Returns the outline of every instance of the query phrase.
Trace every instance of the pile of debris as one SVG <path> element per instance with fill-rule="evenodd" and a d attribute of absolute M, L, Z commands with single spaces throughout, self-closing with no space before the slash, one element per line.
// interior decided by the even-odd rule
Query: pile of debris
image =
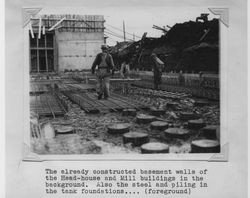
<path fill-rule="evenodd" d="M 132 63 L 132 67 L 142 70 L 152 70 L 150 56 L 152 52 L 156 53 L 165 64 L 165 71 L 178 71 L 193 72 L 208 71 L 218 73 L 219 63 L 219 22 L 217 18 L 212 20 L 203 22 L 197 21 L 190 21 L 188 22 L 175 24 L 166 34 L 159 38 L 148 38 L 146 37 L 139 41 L 133 43 L 124 49 L 118 52 L 113 54 L 115 60 L 119 65 L 119 60 L 126 58 L 130 59 Z M 137 60 L 133 60 L 135 56 Z"/>

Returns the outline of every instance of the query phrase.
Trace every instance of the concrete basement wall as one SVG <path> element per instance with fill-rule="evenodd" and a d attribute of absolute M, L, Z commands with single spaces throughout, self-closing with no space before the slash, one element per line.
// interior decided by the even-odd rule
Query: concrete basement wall
<path fill-rule="evenodd" d="M 104 36 L 103 32 L 60 32 L 56 31 L 55 36 L 57 48 L 58 67 L 58 71 L 63 71 L 66 69 L 70 70 L 70 69 L 74 70 L 76 69 L 80 70 L 85 69 L 90 69 L 95 57 L 97 53 L 101 52 L 100 46 L 104 43 Z"/>
<path fill-rule="evenodd" d="M 208 74 L 204 74 L 202 78 L 199 77 L 199 74 L 183 74 L 183 81 L 181 81 L 179 74 L 174 74 L 168 73 L 162 75 L 162 82 L 161 86 L 160 86 L 162 90 L 173 92 L 182 92 L 192 94 L 193 96 L 202 97 L 215 100 L 220 100 L 220 88 L 219 75 L 213 74 L 214 75 Z M 139 78 L 142 80 L 133 82 L 134 85 L 145 88 L 149 88 L 153 89 L 154 85 L 154 81 L 153 72 L 147 72 L 141 71 L 143 72 L 131 72 L 130 78 Z"/>

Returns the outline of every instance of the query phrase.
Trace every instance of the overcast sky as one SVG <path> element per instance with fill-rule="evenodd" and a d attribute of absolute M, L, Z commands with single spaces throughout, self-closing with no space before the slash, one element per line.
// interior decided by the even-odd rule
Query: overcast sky
<path fill-rule="evenodd" d="M 207 8 L 185 7 L 179 7 L 153 6 L 140 6 L 113 7 L 110 6 L 106 7 L 43 7 L 43 10 L 38 14 L 69 14 L 92 15 L 104 15 L 104 19 L 107 21 L 104 24 L 106 29 L 107 29 L 105 34 L 109 37 L 107 40 L 107 45 L 114 45 L 118 40 L 119 42 L 123 41 L 123 31 L 119 31 L 123 29 L 123 20 L 125 23 L 125 29 L 127 33 L 135 34 L 135 39 L 138 40 L 137 36 L 141 37 L 145 31 L 147 33 L 147 37 L 159 37 L 162 35 L 162 31 L 158 30 L 152 28 L 153 25 L 162 26 L 160 27 L 168 25 L 172 26 L 177 23 L 182 23 L 191 20 L 195 20 L 198 15 L 199 17 L 201 13 L 209 13 L 209 19 L 218 18 L 218 17 L 212 14 Z M 133 39 L 133 35 L 126 34 L 126 39 Z"/>

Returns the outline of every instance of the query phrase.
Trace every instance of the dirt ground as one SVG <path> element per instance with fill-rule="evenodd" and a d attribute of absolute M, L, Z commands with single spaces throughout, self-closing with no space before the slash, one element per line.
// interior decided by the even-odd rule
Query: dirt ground
<path fill-rule="evenodd" d="M 130 123 L 131 125 L 130 132 L 142 132 L 149 135 L 150 142 L 160 142 L 168 144 L 170 146 L 169 153 L 189 153 L 191 148 L 190 144 L 192 140 L 198 139 L 202 138 L 201 131 L 190 131 L 191 133 L 190 137 L 184 140 L 180 139 L 168 139 L 164 137 L 164 132 L 150 129 L 150 124 L 136 124 L 136 117 L 127 116 L 123 116 L 121 112 L 105 112 L 97 114 L 86 114 L 78 105 L 74 104 L 64 95 L 59 96 L 65 101 L 69 108 L 69 110 L 64 117 L 52 118 L 45 117 L 38 120 L 42 123 L 50 122 L 56 130 L 56 126 L 66 125 L 74 127 L 76 133 L 72 134 L 55 135 L 55 138 L 49 139 L 41 138 L 43 139 L 31 138 L 31 146 L 34 153 L 41 154 L 118 154 L 141 153 L 140 147 L 134 147 L 131 143 L 123 144 L 123 139 L 121 134 L 119 135 L 109 134 L 107 131 L 107 126 L 114 123 Z M 157 118 L 159 120 L 163 120 L 169 123 L 170 127 L 175 127 L 186 128 L 187 124 L 186 122 L 180 120 L 180 112 L 186 111 L 190 112 L 194 112 L 209 125 L 219 125 L 220 116 L 219 106 L 219 102 L 209 101 L 209 105 L 202 107 L 198 107 L 194 106 L 195 98 L 185 97 L 182 99 L 173 101 L 177 103 L 177 108 L 174 110 L 168 108 L 165 114 Z M 147 104 L 152 107 L 164 107 L 168 102 L 172 102 L 172 99 L 152 97 L 143 95 L 140 92 L 136 93 L 129 93 L 128 96 L 138 101 L 142 100 L 148 102 Z M 150 112 L 141 110 L 136 113 L 150 114 Z"/>

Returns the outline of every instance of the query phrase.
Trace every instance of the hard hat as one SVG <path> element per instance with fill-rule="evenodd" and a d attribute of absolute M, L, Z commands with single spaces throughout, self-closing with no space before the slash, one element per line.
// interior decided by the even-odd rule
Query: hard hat
<path fill-rule="evenodd" d="M 108 49 L 108 46 L 106 45 L 101 45 L 101 49 Z"/>

